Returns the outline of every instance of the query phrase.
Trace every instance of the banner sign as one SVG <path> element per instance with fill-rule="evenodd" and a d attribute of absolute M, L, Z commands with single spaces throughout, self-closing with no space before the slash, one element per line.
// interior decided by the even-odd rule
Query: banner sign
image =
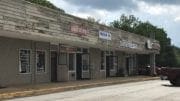
<path fill-rule="evenodd" d="M 87 35 L 89 32 L 86 27 L 77 25 L 76 24 L 72 24 L 71 27 L 71 32 L 72 32 L 79 35 Z"/>
<path fill-rule="evenodd" d="M 107 40 L 111 40 L 111 33 L 103 31 L 99 31 L 99 38 Z"/>

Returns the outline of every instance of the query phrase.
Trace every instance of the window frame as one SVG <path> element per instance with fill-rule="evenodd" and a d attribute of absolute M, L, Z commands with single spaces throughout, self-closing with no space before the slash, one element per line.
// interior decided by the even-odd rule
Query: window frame
<path fill-rule="evenodd" d="M 18 64 L 19 69 L 18 72 L 20 74 L 31 74 L 32 73 L 31 62 L 31 51 L 32 53 L 31 49 L 23 48 L 19 48 L 18 53 L 19 51 L 19 56 L 18 54 L 19 58 L 18 57 L 19 61 L 18 59 L 19 66 Z M 21 50 L 25 50 L 30 52 L 29 55 L 29 67 L 30 71 L 26 73 L 21 73 L 20 69 L 21 71 L 21 59 L 20 52 Z"/>
<path fill-rule="evenodd" d="M 82 57 L 82 72 L 85 72 L 90 71 L 90 54 L 88 53 L 83 54 L 81 55 L 86 55 L 89 57 L 87 58 L 88 66 L 87 64 L 88 68 L 86 70 L 83 66 L 84 61 L 83 63 L 83 56 Z"/>
<path fill-rule="evenodd" d="M 117 67 L 118 69 L 118 57 L 119 56 L 115 55 L 115 51 L 105 51 L 105 57 L 108 56 L 110 56 L 112 59 L 113 64 L 112 65 L 113 68 L 110 68 L 110 71 L 115 71 L 116 70 Z M 115 58 L 117 58 L 116 69 L 115 67 Z M 107 60 L 106 61 L 107 63 Z"/>
<path fill-rule="evenodd" d="M 68 71 L 76 71 L 76 53 L 68 53 Z M 74 55 L 73 56 L 73 69 L 70 69 L 70 54 Z"/>
<path fill-rule="evenodd" d="M 40 50 L 36 50 L 36 55 L 35 60 L 36 58 L 36 62 L 35 66 L 36 64 L 35 68 L 36 66 L 36 70 L 35 70 L 37 74 L 40 74 L 47 73 L 47 62 L 46 61 L 47 57 L 46 56 L 46 50 Z M 44 55 L 45 61 L 45 65 L 44 70 L 45 68 L 44 72 L 39 72 L 37 69 L 38 68 L 37 65 L 37 52 L 40 51 L 42 52 L 43 51 L 45 54 L 44 53 L 45 57 Z"/>
<path fill-rule="evenodd" d="M 113 58 L 113 68 L 110 68 L 111 71 L 115 71 L 118 68 L 118 56 L 113 55 L 112 58 Z M 115 62 L 115 59 L 117 59 L 117 62 Z M 115 63 L 117 64 L 115 65 Z M 116 66 L 116 67 L 115 66 Z"/>
<path fill-rule="evenodd" d="M 101 64 L 100 71 L 106 71 L 106 52 L 105 51 L 101 51 Z M 102 70 L 102 65 L 104 65 L 103 69 Z M 103 57 L 102 55 L 103 53 Z M 103 58 L 104 59 L 102 59 L 102 58 Z M 103 63 L 102 61 L 103 60 Z"/>

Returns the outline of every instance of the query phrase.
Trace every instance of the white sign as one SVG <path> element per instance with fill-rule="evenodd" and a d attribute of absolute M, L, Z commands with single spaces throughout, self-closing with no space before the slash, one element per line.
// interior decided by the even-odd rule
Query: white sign
<path fill-rule="evenodd" d="M 109 40 L 111 40 L 111 33 L 110 33 L 103 31 L 99 31 L 99 38 Z"/>
<path fill-rule="evenodd" d="M 152 44 L 150 40 L 147 40 L 147 47 L 148 49 L 152 49 Z"/>
<path fill-rule="evenodd" d="M 138 45 L 136 43 L 130 42 L 127 40 L 121 40 L 120 43 L 120 47 L 130 48 L 135 49 L 139 48 L 138 47 Z"/>

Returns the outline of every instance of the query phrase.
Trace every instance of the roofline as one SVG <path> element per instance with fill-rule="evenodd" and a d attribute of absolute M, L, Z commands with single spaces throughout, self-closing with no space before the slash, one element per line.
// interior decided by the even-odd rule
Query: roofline
<path fill-rule="evenodd" d="M 100 25 L 101 26 L 114 30 L 121 31 L 126 33 L 135 35 L 136 36 L 149 39 L 159 42 L 158 40 L 152 39 L 151 38 L 140 35 L 133 33 L 120 29 L 112 27 L 98 23 L 89 21 L 87 19 L 78 17 L 67 13 L 65 12 L 63 12 L 50 8 L 37 4 L 33 3 L 23 0 L 20 0 L 30 4 L 41 7 L 42 8 L 44 8 L 50 10 L 54 12 L 57 12 L 64 15 L 78 19 L 83 20 L 92 24 Z"/>

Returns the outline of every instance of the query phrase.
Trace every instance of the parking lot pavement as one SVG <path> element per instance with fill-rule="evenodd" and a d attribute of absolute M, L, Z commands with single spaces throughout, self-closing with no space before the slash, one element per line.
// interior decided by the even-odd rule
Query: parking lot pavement
<path fill-rule="evenodd" d="M 35 100 L 44 101 L 180 101 L 180 95 L 179 97 L 180 91 L 180 87 L 172 87 L 168 81 L 152 80 L 150 81 L 146 81 L 131 83 L 114 85 L 112 86 L 99 87 L 87 89 L 78 90 L 74 91 L 70 91 L 66 92 L 43 95 L 39 96 L 22 98 L 10 100 L 8 101 L 37 101 Z"/>
<path fill-rule="evenodd" d="M 155 80 L 159 79 L 159 77 L 141 76 L 135 76 L 131 77 L 118 77 L 102 79 L 94 80 L 85 80 L 77 81 L 63 82 L 51 83 L 43 84 L 29 85 L 9 87 L 2 89 L 0 89 L 0 100 L 9 99 L 18 98 L 20 97 L 35 96 L 46 94 L 48 94 L 60 92 L 76 90 L 80 89 L 96 87 L 112 85 L 117 84 L 121 84 L 131 82 L 137 82 L 151 80 Z"/>

